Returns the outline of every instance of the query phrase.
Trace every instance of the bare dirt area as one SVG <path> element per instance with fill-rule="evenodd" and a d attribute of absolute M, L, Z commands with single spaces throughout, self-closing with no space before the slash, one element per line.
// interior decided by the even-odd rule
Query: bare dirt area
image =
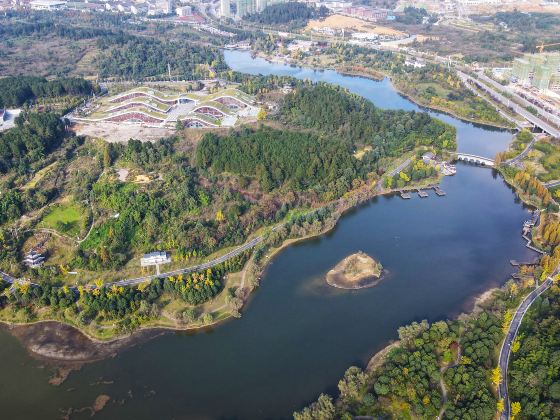
<path fill-rule="evenodd" d="M 346 289 L 356 289 L 372 287 L 378 284 L 382 277 L 383 271 L 382 266 L 371 257 L 362 252 L 358 252 L 347 257 L 340 262 L 331 270 L 327 273 L 326 280 L 328 284 L 334 287 Z"/>
<path fill-rule="evenodd" d="M 175 134 L 175 130 L 162 127 L 151 127 L 129 124 L 120 124 L 105 122 L 98 122 L 94 123 L 79 123 L 74 126 L 77 135 L 87 136 L 92 138 L 101 139 L 113 143 L 118 143 L 127 142 L 132 139 L 143 141 L 156 141 L 164 137 L 168 137 Z"/>
<path fill-rule="evenodd" d="M 336 14 L 330 16 L 323 20 L 310 20 L 305 29 L 310 30 L 314 28 L 330 27 L 340 29 L 350 29 L 358 31 L 374 33 L 379 35 L 400 36 L 404 36 L 404 33 L 395 29 L 384 26 L 376 25 L 366 21 L 356 18 Z"/>

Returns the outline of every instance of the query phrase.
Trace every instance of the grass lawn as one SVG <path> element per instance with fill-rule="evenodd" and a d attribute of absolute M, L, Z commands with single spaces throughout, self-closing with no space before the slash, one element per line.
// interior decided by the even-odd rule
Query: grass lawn
<path fill-rule="evenodd" d="M 51 207 L 41 221 L 39 225 L 40 227 L 52 229 L 69 236 L 74 237 L 78 236 L 84 226 L 87 215 L 86 209 L 78 203 L 69 202 L 57 204 Z"/>

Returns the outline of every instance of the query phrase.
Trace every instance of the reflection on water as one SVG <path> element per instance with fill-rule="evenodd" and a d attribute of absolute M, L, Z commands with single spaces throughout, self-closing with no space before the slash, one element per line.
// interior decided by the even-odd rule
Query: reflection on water
<path fill-rule="evenodd" d="M 166 418 L 188 419 L 285 418 L 324 392 L 336 392 L 336 383 L 351 364 L 366 364 L 369 357 L 396 337 L 396 330 L 401 325 L 426 318 L 432 321 L 467 310 L 472 297 L 506 280 L 512 270 L 509 259 L 525 260 L 532 254 L 524 246 L 520 236 L 521 224 L 528 214 L 513 193 L 493 171 L 459 163 L 457 176 L 444 178 L 441 185 L 447 196 L 439 198 L 431 191 L 429 198 L 405 200 L 395 197 L 382 197 L 362 205 L 345 215 L 333 231 L 316 239 L 293 245 L 278 255 L 267 270 L 260 287 L 240 320 L 231 321 L 211 331 L 195 334 L 169 334 L 104 361 L 83 367 L 58 389 L 47 384 L 48 373 L 26 355 L 15 339 L 5 332 L 0 332 L 0 357 L 3 361 L 0 397 L 3 418 L 54 418 L 60 416 L 60 408 L 89 406 L 102 392 L 123 403 L 109 403 L 96 417 L 102 419 L 141 419 Z M 416 110 L 414 105 L 392 90 L 389 82 L 342 76 L 328 71 L 320 72 L 280 67 L 229 51 L 225 57 L 235 70 L 306 75 L 352 88 L 382 106 Z M 326 283 L 323 275 L 343 258 L 358 251 L 363 251 L 379 260 L 392 274 L 373 288 L 350 291 L 331 288 Z M 460 149 L 489 156 L 506 146 L 510 133 L 478 127 L 443 116 L 458 129 Z"/>

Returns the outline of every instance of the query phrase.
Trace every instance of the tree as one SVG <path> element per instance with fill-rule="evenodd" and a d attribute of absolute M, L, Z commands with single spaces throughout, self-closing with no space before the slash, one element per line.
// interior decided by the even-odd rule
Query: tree
<path fill-rule="evenodd" d="M 516 337 L 513 342 L 511 348 L 512 353 L 517 353 L 515 352 L 519 351 L 521 344 L 520 346 L 520 342 L 519 337 Z"/>
<path fill-rule="evenodd" d="M 521 403 L 519 402 L 512 402 L 511 405 L 511 409 L 512 419 L 518 414 L 521 412 Z"/>
<path fill-rule="evenodd" d="M 503 398 L 497 401 L 497 407 L 496 405 L 497 411 L 500 415 L 504 410 L 504 402 Z"/>
<path fill-rule="evenodd" d="M 262 121 L 262 120 L 266 119 L 267 115 L 267 114 L 266 110 L 262 107 L 261 107 L 258 112 L 257 115 L 257 119 L 258 121 Z"/>
<path fill-rule="evenodd" d="M 492 383 L 493 383 L 497 386 L 499 386 L 502 381 L 501 369 L 498 365 L 497 367 L 493 369 L 491 373 L 491 377 Z"/>
<path fill-rule="evenodd" d="M 109 168 L 111 166 L 112 162 L 112 143 L 107 143 L 104 148 L 103 151 L 103 165 L 105 168 Z"/>

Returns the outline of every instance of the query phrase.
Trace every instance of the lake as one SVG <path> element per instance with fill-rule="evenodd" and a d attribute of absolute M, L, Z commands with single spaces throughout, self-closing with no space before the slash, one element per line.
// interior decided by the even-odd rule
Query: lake
<path fill-rule="evenodd" d="M 64 409 L 91 406 L 97 395 L 104 393 L 116 400 L 95 416 L 100 419 L 215 419 L 241 419 L 286 418 L 324 392 L 336 393 L 336 384 L 347 368 L 353 364 L 364 366 L 372 355 L 396 337 L 398 326 L 423 319 L 433 321 L 455 315 L 471 308 L 473 298 L 492 287 L 502 284 L 513 271 L 509 259 L 526 260 L 534 255 L 523 244 L 520 233 L 527 211 L 497 173 L 487 168 L 458 164 L 457 175 L 442 180 L 441 187 L 448 195 L 439 198 L 431 191 L 429 198 L 379 197 L 345 214 L 335 229 L 326 235 L 287 248 L 274 259 L 241 319 L 228 322 L 210 331 L 195 334 L 171 333 L 120 353 L 114 358 L 84 366 L 59 387 L 48 385 L 49 371 L 29 356 L 14 337 L 0 330 L 0 357 L 3 362 L 0 392 L 3 418 L 58 418 Z M 388 80 L 379 81 L 268 63 L 245 52 L 225 51 L 227 63 L 235 70 L 256 74 L 288 74 L 296 77 L 339 84 L 385 108 L 415 110 L 420 109 L 395 91 Z M 326 272 L 343 258 L 360 250 L 370 254 L 390 272 L 387 278 L 374 288 L 352 291 L 330 288 L 324 280 Z M 507 147 L 512 133 L 462 122 L 443 113 L 429 113 L 457 127 L 459 150 L 490 157 Z M 89 418 L 90 412 L 83 412 L 71 418 Z"/>

